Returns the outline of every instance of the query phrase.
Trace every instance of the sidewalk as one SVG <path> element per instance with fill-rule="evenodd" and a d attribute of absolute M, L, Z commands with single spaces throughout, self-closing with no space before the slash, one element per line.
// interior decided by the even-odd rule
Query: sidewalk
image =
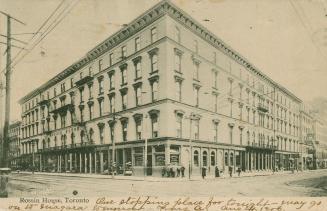
<path fill-rule="evenodd" d="M 112 175 L 90 174 L 68 173 L 59 173 L 39 172 L 34 172 L 34 175 L 46 175 L 50 176 L 73 177 L 85 178 L 106 179 L 125 180 L 140 181 L 163 182 L 168 182 L 185 181 L 189 181 L 189 180 L 188 176 L 187 176 L 183 178 L 179 177 L 177 178 L 157 177 L 147 176 L 146 178 L 144 177 L 128 176 L 116 175 L 112 179 Z M 240 176 L 236 175 L 238 174 L 233 174 L 233 177 L 229 177 L 231 176 L 225 174 L 220 176 L 221 177 L 214 177 L 213 175 L 207 176 L 206 175 L 205 180 L 210 180 L 231 179 L 235 179 L 245 177 L 266 176 L 273 175 L 292 174 L 292 172 L 290 171 L 277 172 L 267 171 L 261 171 L 257 172 L 242 172 Z M 201 176 L 199 175 L 192 175 L 190 181 L 196 181 L 203 180 Z M 25 174 L 29 174 L 32 175 L 32 172 L 24 172 L 26 171 L 18 173 L 16 172 L 12 172 L 13 175 Z M 296 172 L 295 170 L 294 174 L 300 174 L 298 173 L 308 172 L 306 171 L 300 172 L 302 171 Z"/>

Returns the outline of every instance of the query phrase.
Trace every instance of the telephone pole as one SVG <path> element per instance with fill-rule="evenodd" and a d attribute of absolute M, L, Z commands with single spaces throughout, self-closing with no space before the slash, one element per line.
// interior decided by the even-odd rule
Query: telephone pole
<path fill-rule="evenodd" d="M 0 11 L 2 15 L 6 16 L 7 20 L 7 34 L 5 37 L 7 38 L 6 57 L 6 61 L 5 82 L 5 115 L 3 132 L 2 155 L 1 167 L 7 167 L 9 166 L 8 159 L 9 133 L 8 129 L 9 129 L 10 107 L 10 95 L 11 89 L 10 85 L 11 81 L 11 71 L 12 73 L 11 66 L 12 62 L 11 57 L 11 46 L 12 48 L 11 40 L 13 39 L 11 36 L 11 20 L 13 20 L 24 25 L 26 24 L 4 12 Z"/>

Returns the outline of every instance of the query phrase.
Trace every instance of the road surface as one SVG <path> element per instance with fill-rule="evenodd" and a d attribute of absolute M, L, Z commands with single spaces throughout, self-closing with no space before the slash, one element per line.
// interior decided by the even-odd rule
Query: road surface
<path fill-rule="evenodd" d="M 9 197 L 39 197 L 43 196 L 54 197 L 72 197 L 75 190 L 75 196 L 92 197 L 102 196 L 115 197 L 119 197 L 129 195 L 176 196 L 194 196 L 205 197 L 209 196 L 230 197 L 281 197 L 314 196 L 327 196 L 327 169 L 323 170 L 300 172 L 292 174 L 290 173 L 266 176 L 245 177 L 237 178 L 213 179 L 190 181 L 185 180 L 167 181 L 163 182 L 147 181 L 117 180 L 113 180 L 108 175 L 108 179 L 100 178 L 86 178 L 33 174 L 12 174 L 9 185 Z"/>

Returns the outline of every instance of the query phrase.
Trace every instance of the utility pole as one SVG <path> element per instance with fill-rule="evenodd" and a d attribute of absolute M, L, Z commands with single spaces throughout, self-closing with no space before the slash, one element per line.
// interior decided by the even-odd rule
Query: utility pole
<path fill-rule="evenodd" d="M 10 95 L 11 89 L 10 85 L 11 79 L 11 63 L 12 65 L 11 56 L 11 46 L 12 48 L 11 42 L 12 38 L 11 37 L 11 20 L 13 20 L 24 25 L 26 24 L 4 12 L 0 11 L 1 14 L 6 16 L 7 20 L 7 36 L 1 35 L 7 38 L 7 41 L 6 46 L 7 44 L 6 53 L 6 61 L 5 82 L 6 80 L 5 87 L 5 115 L 3 132 L 2 157 L 1 166 L 4 167 L 8 167 L 9 165 L 8 160 L 8 156 L 9 136 L 8 138 L 9 133 L 8 129 L 9 129 L 10 107 Z"/>

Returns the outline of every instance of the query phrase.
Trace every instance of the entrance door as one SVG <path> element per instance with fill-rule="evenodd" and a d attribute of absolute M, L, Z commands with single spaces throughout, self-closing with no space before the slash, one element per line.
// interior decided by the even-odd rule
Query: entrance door
<path fill-rule="evenodd" d="M 147 175 L 150 176 L 152 175 L 152 155 L 147 155 Z"/>

